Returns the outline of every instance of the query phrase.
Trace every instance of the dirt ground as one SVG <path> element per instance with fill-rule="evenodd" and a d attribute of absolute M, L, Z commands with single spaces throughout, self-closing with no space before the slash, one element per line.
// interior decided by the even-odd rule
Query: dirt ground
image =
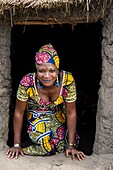
<path fill-rule="evenodd" d="M 113 170 L 113 155 L 111 154 L 101 155 L 97 155 L 93 153 L 91 156 L 86 156 L 86 159 L 82 161 L 77 161 L 79 160 L 73 161 L 72 162 L 71 157 L 67 158 L 65 157 L 64 153 L 62 154 L 52 156 L 44 157 L 38 156 L 40 157 L 34 156 L 26 156 L 22 157 L 21 155 L 18 159 L 12 159 L 7 158 L 6 151 L 7 151 L 7 147 L 6 146 L 2 149 L 0 149 L 0 170 L 38 170 Z"/>

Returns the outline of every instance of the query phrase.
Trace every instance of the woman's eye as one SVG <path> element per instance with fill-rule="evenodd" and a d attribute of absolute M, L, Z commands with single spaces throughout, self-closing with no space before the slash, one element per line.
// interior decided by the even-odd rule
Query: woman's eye
<path fill-rule="evenodd" d="M 45 73 L 47 71 L 43 70 L 38 70 L 39 73 Z M 50 70 L 47 72 L 52 73 L 56 72 L 54 71 L 56 70 Z"/>
<path fill-rule="evenodd" d="M 51 73 L 54 73 L 56 71 L 54 70 L 50 70 Z"/>
<path fill-rule="evenodd" d="M 46 71 L 42 70 L 38 70 L 39 73 L 44 73 Z"/>

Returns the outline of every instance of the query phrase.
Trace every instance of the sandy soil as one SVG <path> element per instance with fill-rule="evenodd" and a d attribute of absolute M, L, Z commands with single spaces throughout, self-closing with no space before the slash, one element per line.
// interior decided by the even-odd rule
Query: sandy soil
<path fill-rule="evenodd" d="M 94 154 L 90 156 L 87 156 L 85 160 L 81 161 L 75 160 L 77 161 L 73 161 L 72 162 L 71 157 L 67 158 L 65 157 L 64 153 L 62 154 L 51 156 L 46 157 L 36 156 L 23 156 L 25 157 L 19 156 L 19 158 L 10 160 L 12 159 L 7 158 L 6 152 L 8 148 L 7 146 L 3 147 L 3 144 L 0 144 L 0 170 L 39 170 L 113 170 L 113 154 L 99 155 Z"/>

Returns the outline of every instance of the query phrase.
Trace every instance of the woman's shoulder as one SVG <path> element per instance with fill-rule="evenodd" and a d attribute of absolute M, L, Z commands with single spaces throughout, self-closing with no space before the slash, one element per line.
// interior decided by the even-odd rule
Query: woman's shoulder
<path fill-rule="evenodd" d="M 61 71 L 63 72 L 63 84 L 67 85 L 71 84 L 74 80 L 74 78 L 71 72 L 67 71 L 63 71 L 65 70 Z"/>
<path fill-rule="evenodd" d="M 35 75 L 35 73 L 29 73 L 25 75 L 24 75 L 20 82 L 20 85 L 27 86 L 31 86 L 29 85 L 33 84 Z"/>

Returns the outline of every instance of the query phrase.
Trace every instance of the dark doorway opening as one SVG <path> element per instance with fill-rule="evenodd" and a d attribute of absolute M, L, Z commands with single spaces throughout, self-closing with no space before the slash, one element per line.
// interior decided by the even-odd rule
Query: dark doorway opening
<path fill-rule="evenodd" d="M 78 24 L 74 27 L 68 24 L 58 25 L 34 25 L 27 26 L 21 25 L 17 25 L 12 28 L 11 37 L 11 56 L 10 54 L 11 62 L 12 89 L 11 106 L 10 104 L 9 135 L 7 144 L 12 147 L 13 143 L 13 117 L 16 98 L 16 94 L 19 82 L 24 75 L 30 72 L 35 72 L 35 62 L 34 57 L 36 53 L 41 46 L 46 44 L 51 43 L 57 51 L 60 57 L 60 69 L 66 70 L 72 72 L 76 82 L 77 92 L 77 113 L 78 117 L 77 122 L 77 130 L 80 136 L 79 149 L 83 151 L 88 155 L 92 154 L 95 137 L 96 125 L 96 116 L 98 97 L 99 84 L 101 77 L 101 34 L 102 26 L 100 21 L 95 23 L 85 24 Z M 24 141 L 27 136 L 25 132 L 25 127 L 23 127 L 22 140 Z"/>

